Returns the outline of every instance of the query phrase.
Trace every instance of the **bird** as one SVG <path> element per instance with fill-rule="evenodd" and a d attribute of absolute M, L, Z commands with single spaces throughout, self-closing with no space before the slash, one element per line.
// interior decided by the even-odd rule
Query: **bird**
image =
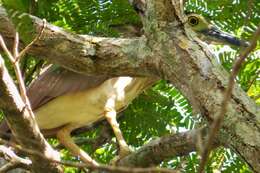
<path fill-rule="evenodd" d="M 124 139 L 118 123 L 116 119 L 117 114 L 123 110 L 142 92 L 156 83 L 160 79 L 157 77 L 132 77 L 126 76 L 112 77 L 108 77 L 104 75 L 86 75 L 77 73 L 54 65 L 52 65 L 44 70 L 27 88 L 27 92 L 35 117 L 37 123 L 41 131 L 45 136 L 52 135 L 56 135 L 57 139 L 74 155 L 79 157 L 85 163 L 93 165 L 100 165 L 78 146 L 74 142 L 71 136 L 71 132 L 76 129 L 89 125 L 103 119 L 107 119 L 112 128 L 117 140 L 119 144 L 119 156 L 123 157 L 129 154 L 131 151 Z M 248 42 L 242 40 L 222 31 L 207 21 L 204 17 L 194 13 L 189 13 L 187 17 L 186 23 L 201 39 L 223 44 L 228 44 L 233 46 L 244 47 L 248 46 Z M 4 119 L 0 125 L 1 132 L 9 131 L 7 124 Z"/>

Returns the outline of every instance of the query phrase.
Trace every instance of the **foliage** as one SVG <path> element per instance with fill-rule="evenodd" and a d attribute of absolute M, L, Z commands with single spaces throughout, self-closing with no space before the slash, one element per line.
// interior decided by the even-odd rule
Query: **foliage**
<path fill-rule="evenodd" d="M 201 119 L 196 115 L 192 115 L 192 108 L 184 97 L 171 85 L 164 81 L 160 81 L 157 85 L 145 92 L 128 107 L 120 121 L 120 126 L 128 143 L 134 148 L 137 149 L 152 139 L 165 134 L 179 132 L 191 129 L 199 125 Z M 2 0 L 6 7 L 33 14 L 41 18 L 46 18 L 47 21 L 76 33 L 106 36 L 118 36 L 117 32 L 110 28 L 111 25 L 132 24 L 136 24 L 140 22 L 138 17 L 130 6 L 126 0 L 72 0 L 68 1 L 64 0 L 23 0 L 19 1 L 11 0 Z M 250 37 L 260 22 L 260 2 L 256 0 L 249 1 L 245 0 L 224 0 L 220 1 L 214 0 L 188 0 L 185 9 L 191 12 L 195 12 L 203 15 L 223 30 L 245 39 L 250 39 Z M 260 80 L 259 76 L 260 66 L 260 45 L 258 44 L 257 50 L 248 58 L 240 72 L 237 79 L 242 88 L 253 98 L 259 98 L 255 100 L 260 105 Z M 228 149 L 220 148 L 212 153 L 206 171 L 211 173 L 215 170 L 220 170 L 223 172 L 238 172 L 245 173 L 250 172 L 246 165 L 233 152 Z M 192 152 L 189 156 L 183 157 L 175 157 L 163 162 L 160 166 L 174 168 L 180 168 L 185 172 L 195 172 L 198 167 L 198 155 Z M 240 50 L 224 46 L 217 45 L 212 47 L 220 63 L 229 71 Z M 116 155 L 116 147 L 114 141 L 103 145 L 94 152 L 88 145 L 82 147 L 91 154 L 92 156 L 100 162 L 107 163 Z M 32 80 L 44 63 L 43 61 L 35 60 L 31 57 L 26 57 L 22 63 L 27 85 Z M 89 138 L 96 138 L 99 134 L 99 129 L 86 133 L 82 136 Z M 65 149 L 63 152 L 64 159 L 78 159 L 72 158 Z M 77 170 L 70 168 L 66 168 L 66 172 L 77 172 Z"/>

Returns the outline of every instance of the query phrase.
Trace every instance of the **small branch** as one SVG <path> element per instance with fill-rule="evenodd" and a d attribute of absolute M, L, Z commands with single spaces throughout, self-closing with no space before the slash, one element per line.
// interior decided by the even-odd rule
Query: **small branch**
<path fill-rule="evenodd" d="M 18 156 L 9 148 L 3 145 L 1 145 L 0 148 L 0 152 L 8 162 L 8 163 L 1 167 L 0 170 L 1 173 L 4 172 L 6 172 L 12 169 L 19 168 L 27 169 L 27 170 L 31 169 L 31 166 L 32 162 L 30 160 L 24 159 Z"/>
<path fill-rule="evenodd" d="M 257 95 L 252 97 L 254 100 L 258 100 L 260 98 L 260 94 Z"/>
<path fill-rule="evenodd" d="M 0 33 L 0 44 L 9 58 L 10 60 L 13 64 L 17 80 L 18 80 L 19 87 L 21 96 L 23 101 L 24 101 L 25 107 L 29 113 L 31 117 L 34 117 L 34 114 L 31 108 L 29 99 L 28 98 L 26 93 L 26 89 L 22 75 L 19 64 L 19 61 L 36 41 L 40 38 L 43 33 L 44 29 L 46 26 L 46 20 L 43 20 L 43 24 L 40 32 L 34 39 L 31 43 L 29 43 L 19 54 L 19 35 L 16 31 L 15 35 L 13 53 L 13 55 L 11 54 L 6 45 Z"/>
<path fill-rule="evenodd" d="M 0 144 L 7 145 L 8 145 L 18 150 L 31 155 L 36 155 L 45 159 L 47 159 L 52 162 L 55 163 L 61 164 L 66 166 L 70 166 L 78 168 L 88 168 L 92 170 L 96 170 L 105 171 L 113 173 L 148 173 L 146 172 L 153 173 L 159 173 L 157 172 L 164 173 L 177 173 L 178 171 L 171 170 L 163 168 L 130 168 L 126 167 L 110 166 L 103 165 L 97 166 L 87 164 L 83 163 L 79 163 L 68 161 L 60 161 L 49 158 L 47 158 L 41 153 L 37 151 L 29 149 L 24 148 L 18 145 L 11 142 L 9 142 L 0 138 Z"/>
<path fill-rule="evenodd" d="M 15 162 L 24 164 L 24 165 L 28 166 L 32 164 L 30 160 L 24 159 L 18 156 L 9 148 L 3 145 L 0 145 L 0 153 L 2 153 L 5 157 L 7 160 Z"/>
<path fill-rule="evenodd" d="M 12 62 L 16 61 L 15 60 L 11 53 L 8 49 L 4 41 L 2 36 L 0 34 L 0 44 L 4 51 L 7 55 L 8 57 L 11 61 Z"/>
<path fill-rule="evenodd" d="M 13 56 L 16 57 L 18 56 L 19 52 L 19 36 L 17 31 L 15 34 L 14 44 L 13 51 Z M 14 58 L 14 62 L 12 60 L 12 64 L 13 63 L 16 62 L 16 58 Z"/>
<path fill-rule="evenodd" d="M 244 26 L 250 25 L 249 24 L 250 20 L 252 16 L 253 9 L 254 3 L 252 0 L 248 0 L 247 6 L 248 10 L 247 8 L 247 13 L 245 17 L 244 18 Z"/>
<path fill-rule="evenodd" d="M 23 79 L 21 71 L 19 65 L 19 61 L 25 54 L 36 41 L 40 39 L 40 38 L 43 33 L 44 29 L 46 26 L 46 20 L 43 20 L 43 24 L 40 32 L 34 39 L 31 43 L 29 43 L 19 54 L 19 36 L 17 32 L 15 33 L 14 46 L 13 51 L 13 55 L 11 54 L 6 45 L 4 41 L 2 36 L 0 34 L 0 43 L 5 52 L 8 56 L 10 60 L 13 64 L 15 72 L 18 82 L 21 96 L 28 110 L 32 117 L 33 115 L 34 117 L 32 110 L 30 106 L 30 103 L 26 93 L 26 88 Z"/>
<path fill-rule="evenodd" d="M 211 127 L 205 147 L 201 155 L 201 160 L 199 170 L 198 172 L 201 173 L 203 172 L 208 158 L 209 152 L 210 152 L 213 141 L 221 126 L 225 114 L 227 110 L 228 103 L 231 97 L 234 84 L 235 84 L 235 78 L 237 75 L 242 64 L 251 51 L 256 47 L 258 38 L 259 38 L 260 34 L 260 25 L 254 34 L 251 41 L 250 40 L 250 45 L 242 52 L 240 54 L 239 58 L 235 63 L 233 66 L 231 74 L 229 78 L 228 86 L 225 92 L 222 103 L 221 104 L 221 109 L 219 113 L 214 120 Z"/>
<path fill-rule="evenodd" d="M 251 87 L 259 76 L 260 74 L 260 69 L 258 69 L 258 71 L 256 73 L 254 78 L 250 80 L 247 88 L 247 93 Z"/>
<path fill-rule="evenodd" d="M 15 54 L 18 56 L 15 56 L 15 62 L 22 58 L 34 44 L 36 42 L 40 39 L 43 33 L 45 28 L 46 28 L 46 23 L 47 23 L 45 19 L 42 19 L 43 24 L 42 24 L 39 34 L 37 34 L 37 36 L 23 49 L 19 54 Z M 17 39 L 17 44 L 16 42 L 17 46 L 16 48 L 18 51 L 18 45 L 19 39 Z M 18 36 L 18 35 L 16 32 L 17 36 Z"/>
<path fill-rule="evenodd" d="M 14 55 L 11 54 L 7 48 L 3 39 L 1 35 L 0 36 L 0 43 L 2 47 L 5 51 L 5 52 L 8 56 L 13 65 L 16 76 L 16 77 L 18 81 L 19 88 L 22 99 L 24 101 L 25 105 L 25 107 L 27 107 L 31 110 L 29 105 L 30 105 L 28 97 L 26 95 L 26 90 L 22 76 L 21 71 L 19 65 L 16 60 L 18 53 L 18 47 L 19 37 L 17 32 L 15 35 L 15 38 L 14 49 L 17 49 L 12 51 Z"/>
<path fill-rule="evenodd" d="M 45 61 L 43 60 L 39 60 L 35 66 L 34 64 L 34 67 L 27 72 L 29 73 L 24 72 L 25 76 L 25 80 L 24 78 L 25 84 L 27 84 L 31 83 L 32 80 L 39 75 L 41 67 L 42 68 L 43 68 Z"/>

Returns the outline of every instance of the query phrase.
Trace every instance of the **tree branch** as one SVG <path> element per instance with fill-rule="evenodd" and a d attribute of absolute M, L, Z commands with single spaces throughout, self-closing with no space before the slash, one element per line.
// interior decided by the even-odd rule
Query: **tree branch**
<path fill-rule="evenodd" d="M 3 59 L 0 54 L 0 91 L 1 95 L 0 100 L 0 108 L 4 110 L 5 116 L 9 123 L 15 137 L 20 142 L 23 147 L 36 149 L 40 152 L 44 153 L 47 158 L 49 157 L 53 158 L 54 154 L 55 154 L 48 143 L 45 140 L 41 134 L 37 125 L 34 119 L 30 115 L 26 108 L 25 110 L 25 105 L 20 96 L 11 78 L 8 73 L 7 69 L 5 68 Z M 29 155 L 33 163 L 32 169 L 36 172 L 61 172 L 57 165 L 50 162 L 46 159 L 33 155 Z M 27 138 L 31 140 L 27 140 Z"/>
<path fill-rule="evenodd" d="M 32 164 L 30 160 L 24 159 L 20 157 L 19 157 L 9 148 L 3 145 L 0 145 L 0 154 L 4 156 L 4 157 L 8 162 L 8 163 L 4 165 L 0 168 L 0 172 L 6 172 L 12 169 L 19 168 L 23 168 L 28 170 L 31 169 L 31 164 Z"/>
<path fill-rule="evenodd" d="M 92 165 L 83 163 L 79 163 L 70 161 L 61 161 L 50 158 L 47 158 L 49 162 L 50 162 L 63 165 L 68 166 L 79 168 L 88 168 L 91 170 L 95 170 L 108 172 L 115 173 L 148 173 L 146 172 L 153 173 L 159 173 L 157 172 L 164 173 L 179 173 L 179 171 L 169 169 L 161 168 L 153 168 L 155 167 L 147 168 L 132 168 L 116 166 L 96 165 Z M 40 157 L 45 160 L 46 158 L 47 157 L 43 154 L 35 150 L 29 149 L 24 148 L 17 145 L 13 143 L 5 141 L 6 140 L 0 139 L 0 144 L 2 144 L 9 145 L 18 150 L 28 154 Z M 8 167 L 11 165 L 7 165 Z"/>
<path fill-rule="evenodd" d="M 146 145 L 142 147 L 137 151 L 126 157 L 122 159 L 118 162 L 119 167 L 115 168 L 107 166 L 93 167 L 89 165 L 83 164 L 79 164 L 72 162 L 56 162 L 58 163 L 70 166 L 81 168 L 90 168 L 99 170 L 103 170 L 111 172 L 129 172 L 129 169 L 125 167 L 131 167 L 132 172 L 144 172 L 149 171 L 153 172 L 160 171 L 153 168 L 141 169 L 135 167 L 149 167 L 155 165 L 157 165 L 166 159 L 178 156 L 183 156 L 188 154 L 191 152 L 196 151 L 197 146 L 200 139 L 205 139 L 208 132 L 208 128 L 204 127 L 205 128 L 196 129 L 186 132 L 168 135 L 162 137 L 154 140 L 150 142 Z M 10 143 L 9 144 L 13 147 L 26 153 L 31 154 L 38 155 L 42 157 L 44 156 L 40 153 L 35 151 L 27 150 L 21 148 Z M 214 147 L 220 146 L 219 145 L 218 141 L 214 141 Z M 162 172 L 174 172 L 174 171 L 163 169 Z M 3 139 L 0 143 L 5 144 Z"/>
<path fill-rule="evenodd" d="M 110 38 L 78 35 L 66 32 L 62 29 L 47 23 L 43 35 L 27 52 L 32 55 L 49 60 L 50 62 L 58 64 L 76 72 L 88 74 L 108 74 L 109 76 L 128 75 L 140 76 L 151 75 L 149 63 L 150 53 L 150 49 L 144 43 L 146 42 L 145 38 L 134 39 Z M 0 6 L 0 34 L 8 38 L 7 40 L 12 41 L 14 32 L 12 23 L 11 22 L 3 7 Z M 30 30 L 31 40 L 38 35 L 42 27 L 42 20 L 36 17 L 26 14 L 22 14 L 21 21 L 23 21 L 23 17 L 32 21 L 32 32 Z M 22 35 L 27 33 L 19 33 Z M 144 68 L 139 68 L 141 66 Z"/>
<path fill-rule="evenodd" d="M 161 137 L 150 142 L 139 149 L 138 151 L 131 154 L 120 160 L 119 159 L 118 165 L 122 165 L 130 167 L 147 167 L 160 164 L 165 159 L 174 157 L 187 155 L 191 152 L 195 151 L 198 147 L 198 141 L 205 138 L 207 134 L 208 130 L 207 128 L 203 128 L 199 129 L 196 129 L 189 131 L 181 133 L 173 134 Z M 214 147 L 217 147 L 219 145 L 217 141 L 214 141 Z"/>

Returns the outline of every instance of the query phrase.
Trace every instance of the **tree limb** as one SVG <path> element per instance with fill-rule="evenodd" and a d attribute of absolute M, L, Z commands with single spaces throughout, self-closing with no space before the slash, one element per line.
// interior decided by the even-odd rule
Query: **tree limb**
<path fill-rule="evenodd" d="M 25 107 L 25 105 L 20 96 L 15 85 L 14 85 L 13 81 L 9 75 L 7 69 L 5 68 L 3 59 L 0 54 L 0 91 L 1 95 L 0 100 L 0 108 L 3 109 L 7 120 L 10 125 L 12 131 L 17 140 L 20 142 L 23 147 L 36 149 L 45 154 L 46 158 L 51 157 L 52 159 L 55 154 L 48 143 L 46 141 L 41 134 L 37 125 L 36 124 L 35 119 L 34 121 Z M 49 161 L 38 156 L 33 155 L 29 155 L 30 159 L 32 160 L 33 164 L 32 168 L 34 172 L 60 172 L 60 168 L 55 164 Z M 27 140 L 26 138 L 31 139 Z"/>
<path fill-rule="evenodd" d="M 91 74 L 98 74 L 102 73 L 110 76 L 127 75 L 143 76 L 151 74 L 149 64 L 150 48 L 145 46 L 145 38 L 134 39 L 110 38 L 78 35 L 66 32 L 60 28 L 47 23 L 41 38 L 30 48 L 27 53 L 39 57 L 43 58 L 72 70 L 80 73 Z M 14 27 L 3 7 L 0 6 L 0 33 L 8 40 L 12 42 L 14 32 L 13 27 Z M 41 30 L 43 22 L 39 18 L 26 14 L 22 14 L 20 18 L 30 18 L 32 25 L 32 32 L 30 30 L 31 40 L 38 35 Z M 20 33 L 21 35 L 27 33 Z M 141 66 L 144 68 L 139 68 Z"/>
<path fill-rule="evenodd" d="M 168 158 L 171 158 L 175 156 L 182 156 L 187 155 L 191 152 L 196 151 L 198 142 L 201 138 L 204 140 L 207 134 L 208 130 L 207 128 L 202 128 L 200 129 L 195 129 L 190 131 L 174 134 L 164 136 L 154 140 L 150 142 L 146 145 L 142 146 L 139 150 L 120 160 L 119 159 L 118 165 L 122 165 L 130 167 L 147 167 L 160 164 L 162 161 Z M 219 145 L 217 141 L 214 141 L 214 147 L 217 147 Z"/>
<path fill-rule="evenodd" d="M 31 169 L 31 161 L 26 159 L 24 159 L 18 156 L 9 148 L 3 145 L 0 145 L 0 154 L 4 156 L 4 157 L 8 162 L 7 164 L 3 165 L 0 169 L 0 171 L 1 173 L 5 171 L 6 172 L 12 169 L 19 168 L 23 168 L 28 170 Z"/>

